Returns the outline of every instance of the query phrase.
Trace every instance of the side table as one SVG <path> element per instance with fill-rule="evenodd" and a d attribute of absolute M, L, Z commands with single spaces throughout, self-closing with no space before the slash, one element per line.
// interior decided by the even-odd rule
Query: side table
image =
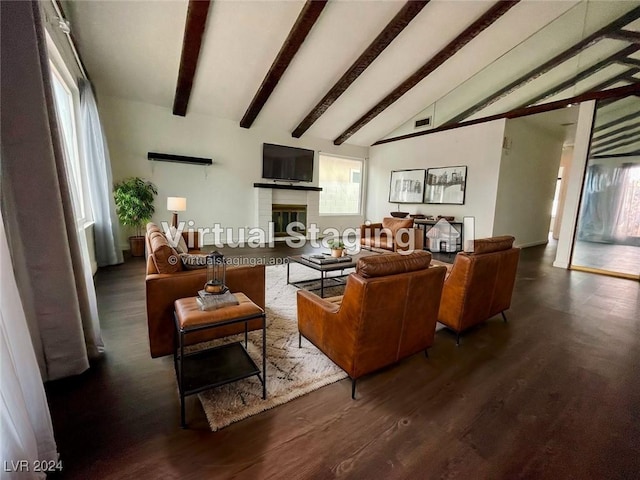
<path fill-rule="evenodd" d="M 263 310 L 255 304 L 243 293 L 234 293 L 239 305 L 229 306 L 214 310 L 201 311 L 196 301 L 196 297 L 175 300 L 175 320 L 177 332 L 176 338 L 177 344 L 174 350 L 174 362 L 181 401 L 181 427 L 185 429 L 185 397 L 209 389 L 256 375 L 260 379 L 263 388 L 262 397 L 266 400 L 266 316 Z M 192 333 L 243 322 L 245 326 L 244 347 L 241 341 L 184 354 L 185 336 Z M 250 320 L 262 318 L 262 371 L 246 351 L 248 339 L 247 324 Z"/>

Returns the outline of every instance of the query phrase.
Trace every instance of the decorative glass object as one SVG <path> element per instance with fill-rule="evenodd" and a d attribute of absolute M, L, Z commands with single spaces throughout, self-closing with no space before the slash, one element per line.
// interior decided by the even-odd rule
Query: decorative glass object
<path fill-rule="evenodd" d="M 207 281 L 203 289 L 208 293 L 215 294 L 221 294 L 226 292 L 227 290 L 225 283 L 226 264 L 224 258 L 224 256 L 217 251 L 215 251 L 206 257 L 207 272 Z"/>

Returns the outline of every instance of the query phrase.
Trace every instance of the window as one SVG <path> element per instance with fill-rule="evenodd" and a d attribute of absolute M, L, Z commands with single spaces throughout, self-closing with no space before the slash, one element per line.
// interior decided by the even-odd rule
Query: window
<path fill-rule="evenodd" d="M 320 193 L 320 202 L 319 211 L 320 215 L 357 215 L 361 213 L 362 184 L 363 161 L 359 159 L 341 157 L 319 153 L 319 186 L 323 189 Z"/>
<path fill-rule="evenodd" d="M 83 224 L 91 220 L 91 216 L 88 202 L 84 168 L 81 161 L 77 128 L 77 109 L 79 105 L 79 96 L 76 86 L 70 78 L 64 78 L 71 75 L 64 70 L 64 65 L 57 62 L 51 62 L 50 66 L 52 86 L 55 107 L 63 145 L 69 183 L 77 221 Z M 50 56 L 55 59 L 57 56 L 57 52 Z"/>

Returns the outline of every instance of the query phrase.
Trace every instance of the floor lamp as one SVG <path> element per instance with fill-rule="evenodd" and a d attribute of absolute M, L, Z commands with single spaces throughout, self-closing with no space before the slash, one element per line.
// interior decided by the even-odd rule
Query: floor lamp
<path fill-rule="evenodd" d="M 186 211 L 186 198 L 182 197 L 167 197 L 167 210 L 172 211 L 172 221 L 171 226 L 177 228 L 178 226 L 178 212 Z"/>

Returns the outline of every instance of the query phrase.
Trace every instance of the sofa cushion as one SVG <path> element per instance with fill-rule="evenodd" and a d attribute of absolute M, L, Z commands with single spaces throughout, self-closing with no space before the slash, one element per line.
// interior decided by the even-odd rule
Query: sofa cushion
<path fill-rule="evenodd" d="M 393 253 L 369 256 L 359 259 L 356 269 L 356 273 L 365 278 L 369 278 L 410 272 L 429 268 L 431 261 L 431 253 L 424 251 L 414 251 L 408 254 Z"/>
<path fill-rule="evenodd" d="M 474 248 L 473 252 L 468 252 L 476 255 L 490 253 L 504 250 L 508 250 L 512 248 L 515 238 L 512 236 L 497 236 L 497 237 L 478 239 L 474 240 Z"/>
<path fill-rule="evenodd" d="M 178 233 L 177 228 L 173 226 L 171 226 L 168 233 L 165 235 L 170 246 L 176 250 L 178 254 L 184 254 L 188 253 L 188 249 L 187 244 L 182 234 Z"/>
<path fill-rule="evenodd" d="M 174 273 L 182 270 L 182 265 L 179 259 L 178 253 L 170 246 L 165 236 L 160 232 L 152 232 L 149 236 L 151 251 L 150 253 L 158 273 Z"/>
<path fill-rule="evenodd" d="M 385 234 L 383 234 L 378 237 L 367 237 L 361 238 L 361 245 L 371 248 L 382 248 L 386 250 L 393 250 L 393 243 L 392 239 Z"/>

